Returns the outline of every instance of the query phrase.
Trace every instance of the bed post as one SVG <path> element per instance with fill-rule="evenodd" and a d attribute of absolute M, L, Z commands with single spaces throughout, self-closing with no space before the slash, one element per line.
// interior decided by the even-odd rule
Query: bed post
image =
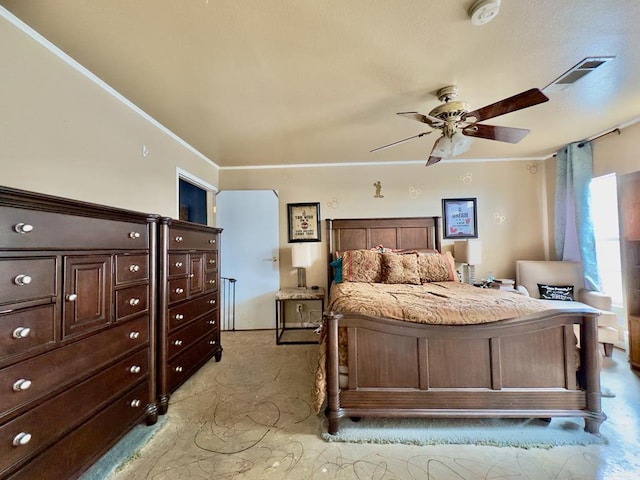
<path fill-rule="evenodd" d="M 328 434 L 336 434 L 338 430 L 339 408 L 339 370 L 338 323 L 342 315 L 330 311 L 324 314 L 325 325 L 327 329 L 326 348 L 326 368 L 327 390 L 327 407 L 325 412 L 328 422 Z"/>
<path fill-rule="evenodd" d="M 581 361 L 584 366 L 584 377 L 586 393 L 586 409 L 588 414 L 585 418 L 585 431 L 594 434 L 599 434 L 599 429 L 606 416 L 602 411 L 601 404 L 601 398 L 599 350 L 597 340 L 597 322 L 599 314 L 588 314 L 583 316 L 583 320 L 580 331 L 581 341 Z"/>

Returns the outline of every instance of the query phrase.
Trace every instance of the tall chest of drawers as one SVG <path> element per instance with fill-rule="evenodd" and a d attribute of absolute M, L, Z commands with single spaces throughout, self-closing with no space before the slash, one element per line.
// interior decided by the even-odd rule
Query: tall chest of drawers
<path fill-rule="evenodd" d="M 0 479 L 76 478 L 131 428 L 142 421 L 152 424 L 157 420 L 155 359 L 156 269 L 157 217 L 39 194 L 0 187 Z"/>
<path fill-rule="evenodd" d="M 164 217 L 159 220 L 159 289 L 160 293 L 158 312 L 158 401 L 159 413 L 163 414 L 167 411 L 170 394 L 213 357 L 220 362 L 223 349 L 220 342 L 219 302 L 219 260 L 218 251 L 221 229 L 185 222 Z"/>

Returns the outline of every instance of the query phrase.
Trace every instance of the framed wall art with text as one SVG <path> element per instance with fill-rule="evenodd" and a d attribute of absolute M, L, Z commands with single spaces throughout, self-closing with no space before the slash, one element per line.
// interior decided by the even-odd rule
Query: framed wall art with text
<path fill-rule="evenodd" d="M 320 203 L 287 203 L 288 211 L 288 230 L 289 242 L 319 242 L 321 239 L 320 224 Z"/>

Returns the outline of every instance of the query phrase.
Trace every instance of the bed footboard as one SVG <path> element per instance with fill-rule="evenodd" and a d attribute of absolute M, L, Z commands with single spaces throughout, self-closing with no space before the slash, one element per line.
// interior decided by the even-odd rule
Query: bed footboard
<path fill-rule="evenodd" d="M 606 415 L 602 414 L 597 339 L 597 312 L 551 310 L 515 319 L 477 325 L 453 326 L 419 324 L 353 314 L 325 314 L 327 333 L 327 406 L 326 411 L 329 433 L 336 434 L 340 418 L 374 416 L 397 417 L 584 417 L 586 431 L 597 434 Z M 347 385 L 340 388 L 339 361 L 339 328 L 347 329 Z M 580 350 L 575 345 L 574 324 L 580 325 Z"/>

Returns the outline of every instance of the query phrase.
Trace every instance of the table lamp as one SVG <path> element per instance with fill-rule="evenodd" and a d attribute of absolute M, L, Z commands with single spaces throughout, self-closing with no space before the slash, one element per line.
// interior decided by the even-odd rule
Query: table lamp
<path fill-rule="evenodd" d="M 454 242 L 454 255 L 456 262 L 460 263 L 465 265 L 466 274 L 464 276 L 464 281 L 469 284 L 476 284 L 475 273 L 475 265 L 481 264 L 481 242 L 477 239 L 471 239 L 469 240 L 460 240 Z"/>
<path fill-rule="evenodd" d="M 292 266 L 297 268 L 298 280 L 298 288 L 306 288 L 306 271 L 305 269 L 311 266 L 311 256 L 310 245 L 307 243 L 295 243 L 292 247 Z"/>

